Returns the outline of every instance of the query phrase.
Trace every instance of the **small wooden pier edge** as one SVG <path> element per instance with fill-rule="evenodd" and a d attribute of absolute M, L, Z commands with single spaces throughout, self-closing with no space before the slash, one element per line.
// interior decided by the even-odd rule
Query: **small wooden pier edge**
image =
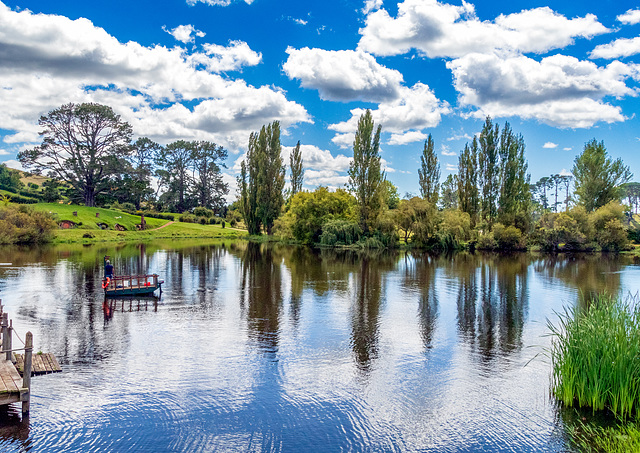
<path fill-rule="evenodd" d="M 31 375 L 62 371 L 53 354 L 40 354 L 33 355 L 33 336 L 31 332 L 26 333 L 24 344 L 23 348 L 12 348 L 13 326 L 0 300 L 0 330 L 2 351 L 0 349 L 0 405 L 5 405 L 21 401 L 23 415 L 28 414 L 30 409 L 31 383 Z M 19 351 L 24 351 L 24 354 L 15 354 Z M 21 374 L 17 368 L 21 367 Z M 16 334 L 17 339 L 22 341 Z"/>

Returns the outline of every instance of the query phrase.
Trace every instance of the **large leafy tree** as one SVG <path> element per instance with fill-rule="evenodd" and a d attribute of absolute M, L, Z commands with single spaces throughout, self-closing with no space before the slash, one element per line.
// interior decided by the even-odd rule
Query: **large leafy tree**
<path fill-rule="evenodd" d="M 44 129 L 39 133 L 43 138 L 43 143 L 37 147 L 19 153 L 18 158 L 25 168 L 33 168 L 36 173 L 46 172 L 50 177 L 67 182 L 87 206 L 95 206 L 96 196 L 108 190 L 112 185 L 113 176 L 121 174 L 126 157 L 131 153 L 132 127 L 108 106 L 92 103 L 75 104 L 70 103 L 53 110 L 40 118 L 39 125 Z"/>
<path fill-rule="evenodd" d="M 434 148 L 434 142 L 431 134 L 430 133 L 424 144 L 423 152 L 420 158 L 421 160 L 421 167 L 418 171 L 419 177 L 419 182 L 421 197 L 431 203 L 436 204 L 439 196 L 440 178 L 440 168 Z"/>
<path fill-rule="evenodd" d="M 140 209 L 142 202 L 150 200 L 153 196 L 154 192 L 151 186 L 151 178 L 153 174 L 155 160 L 160 152 L 161 146 L 146 137 L 140 137 L 132 144 L 132 152 L 128 161 L 125 165 L 121 174 L 116 176 L 111 191 L 111 196 L 116 198 L 120 202 L 129 202 L 134 204 L 137 209 Z"/>
<path fill-rule="evenodd" d="M 614 160 L 609 157 L 603 141 L 598 142 L 595 138 L 585 144 L 583 152 L 575 158 L 572 172 L 575 179 L 575 194 L 579 202 L 589 213 L 605 205 L 611 201 L 619 199 L 619 187 L 630 180 L 632 176 L 629 167 L 625 165 L 620 158 Z"/>
<path fill-rule="evenodd" d="M 303 161 L 300 149 L 300 141 L 298 141 L 290 156 L 291 185 L 291 195 L 293 196 L 302 190 L 304 174 Z"/>
<path fill-rule="evenodd" d="M 219 212 L 224 205 L 224 197 L 228 192 L 228 184 L 224 183 L 221 172 L 222 161 L 227 158 L 227 152 L 223 147 L 207 141 L 197 141 L 191 143 L 191 158 L 193 174 L 193 191 L 199 205 Z"/>
<path fill-rule="evenodd" d="M 381 167 L 379 150 L 381 129 L 380 125 L 374 130 L 374 123 L 371 112 L 367 110 L 359 119 L 353 147 L 354 154 L 349 171 L 349 187 L 357 199 L 359 211 L 359 222 L 363 232 L 367 233 L 379 215 L 381 208 L 381 187 L 385 177 Z"/>
<path fill-rule="evenodd" d="M 193 207 L 194 203 L 189 196 L 193 183 L 193 179 L 190 169 L 192 165 L 193 143 L 182 140 L 178 140 L 167 145 L 162 149 L 159 155 L 159 162 L 162 168 L 158 175 L 160 178 L 159 184 L 166 190 L 160 199 L 168 209 L 180 213 Z"/>

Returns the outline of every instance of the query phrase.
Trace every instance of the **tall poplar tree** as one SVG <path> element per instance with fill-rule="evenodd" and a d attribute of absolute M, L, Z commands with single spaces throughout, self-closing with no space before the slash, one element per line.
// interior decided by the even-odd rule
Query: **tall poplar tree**
<path fill-rule="evenodd" d="M 421 167 L 418 171 L 419 177 L 419 182 L 421 197 L 426 200 L 434 204 L 436 204 L 438 200 L 440 187 L 440 168 L 434 148 L 434 142 L 431 134 L 430 134 L 425 142 L 423 152 L 421 156 Z"/>
<path fill-rule="evenodd" d="M 490 117 L 487 117 L 480 135 L 480 151 L 478 159 L 480 171 L 479 180 L 482 192 L 481 209 L 483 219 L 492 225 L 497 215 L 497 205 L 500 189 L 499 178 L 500 174 L 499 161 L 498 144 L 499 134 L 498 125 L 494 126 Z"/>
<path fill-rule="evenodd" d="M 262 225 L 266 230 L 268 235 L 271 235 L 274 222 L 279 215 L 284 201 L 282 190 L 285 182 L 285 169 L 281 155 L 280 126 L 278 120 L 261 128 L 260 133 L 252 133 L 250 137 L 246 160 L 241 163 L 241 174 L 238 181 L 241 191 L 241 207 L 246 226 L 250 234 L 260 234 Z"/>
<path fill-rule="evenodd" d="M 349 187 L 356 197 L 358 205 L 360 226 L 366 234 L 379 215 L 381 207 L 381 198 L 380 189 L 385 176 L 381 168 L 379 151 L 381 128 L 380 124 L 374 131 L 374 123 L 371 112 L 367 110 L 359 119 L 353 147 L 354 153 L 353 160 L 350 165 L 349 173 Z"/>
<path fill-rule="evenodd" d="M 291 184 L 291 194 L 292 196 L 301 191 L 302 189 L 304 174 L 303 161 L 300 149 L 300 141 L 298 141 L 290 156 Z"/>
<path fill-rule="evenodd" d="M 477 163 L 478 147 L 478 141 L 475 136 L 472 141 L 471 148 L 467 143 L 463 152 L 459 155 L 458 170 L 458 197 L 459 203 L 458 205 L 460 210 L 469 214 L 471 219 L 471 226 L 474 227 L 477 221 L 479 202 L 478 183 L 478 167 Z"/>
<path fill-rule="evenodd" d="M 529 177 L 527 173 L 528 164 L 524 156 L 525 143 L 522 135 L 515 135 L 507 121 L 500 136 L 499 150 L 500 162 L 500 192 L 498 206 L 498 210 L 502 223 L 507 224 L 512 224 L 515 218 L 518 213 L 525 213 L 528 211 L 530 196 L 529 181 Z"/>

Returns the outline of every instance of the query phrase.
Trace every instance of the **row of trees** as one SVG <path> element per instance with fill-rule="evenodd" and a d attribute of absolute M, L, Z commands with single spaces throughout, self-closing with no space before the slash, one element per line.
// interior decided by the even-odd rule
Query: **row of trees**
<path fill-rule="evenodd" d="M 108 106 L 91 103 L 76 104 L 70 103 L 53 110 L 40 118 L 42 144 L 18 154 L 18 158 L 25 168 L 42 173 L 71 187 L 68 194 L 74 201 L 90 206 L 113 202 L 132 203 L 138 210 L 143 203 L 154 203 L 157 209 L 181 213 L 198 205 L 219 211 L 224 205 L 224 197 L 228 192 L 228 185 L 222 181 L 221 168 L 228 152 L 222 147 L 207 141 L 178 141 L 162 146 L 145 137 L 133 141 L 133 128 Z M 156 190 L 153 186 L 154 178 L 158 181 Z"/>

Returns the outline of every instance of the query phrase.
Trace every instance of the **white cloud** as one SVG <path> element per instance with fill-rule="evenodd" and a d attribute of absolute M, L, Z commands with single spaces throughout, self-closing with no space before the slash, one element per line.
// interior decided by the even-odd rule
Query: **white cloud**
<path fill-rule="evenodd" d="M 438 125 L 441 120 L 441 116 L 450 112 L 450 108 L 446 102 L 438 100 L 428 86 L 421 83 L 418 83 L 411 88 L 401 87 L 399 99 L 380 103 L 377 109 L 372 110 L 372 115 L 376 124 L 382 125 L 383 131 L 398 134 L 434 127 Z M 331 140 L 344 148 L 352 144 L 358 121 L 365 109 L 357 108 L 350 110 L 351 118 L 344 122 L 330 125 L 329 129 L 336 131 L 338 135 Z M 396 135 L 396 142 L 400 137 Z"/>
<path fill-rule="evenodd" d="M 446 139 L 448 141 L 456 141 L 464 139 L 467 140 L 472 140 L 473 137 L 466 133 L 462 132 L 458 133 L 451 136 Z"/>
<path fill-rule="evenodd" d="M 366 15 L 373 11 L 377 10 L 381 8 L 383 4 L 383 0 L 366 0 L 364 6 L 362 10 L 362 13 Z"/>
<path fill-rule="evenodd" d="M 572 176 L 572 172 L 564 168 L 560 171 L 559 175 L 562 176 Z"/>
<path fill-rule="evenodd" d="M 622 63 L 615 61 L 604 67 L 600 67 L 589 61 L 581 61 L 571 56 L 555 55 L 538 61 L 524 56 L 500 57 L 495 55 L 471 54 L 462 58 L 448 62 L 447 67 L 452 70 L 460 104 L 477 108 L 471 115 L 482 118 L 489 114 L 495 117 L 519 116 L 524 119 L 534 119 L 558 127 L 585 128 L 601 121 L 609 123 L 625 120 L 620 108 L 603 101 L 604 96 L 624 97 L 637 95 L 636 91 L 626 85 L 626 78 L 640 80 L 640 66 Z"/>
<path fill-rule="evenodd" d="M 0 156 L 2 156 L 9 155 L 10 153 L 4 149 L 0 149 Z"/>
<path fill-rule="evenodd" d="M 592 59 L 598 58 L 609 59 L 615 59 L 640 54 L 640 37 L 630 39 L 620 38 L 608 44 L 599 45 L 588 55 Z"/>
<path fill-rule="evenodd" d="M 311 122 L 305 107 L 286 99 L 284 91 L 273 87 L 253 87 L 243 80 L 226 78 L 197 66 L 211 56 L 177 47 L 171 49 L 160 46 L 146 47 L 134 42 L 122 43 L 84 18 L 72 20 L 62 16 L 35 14 L 27 10 L 16 13 L 0 2 L 0 77 L 4 89 L 0 101 L 0 124 L 7 130 L 16 132 L 10 140 L 33 140 L 39 129 L 36 122 L 40 115 L 69 102 L 97 102 L 109 105 L 134 127 L 134 132 L 163 143 L 177 139 L 212 140 L 235 151 L 246 144 L 250 132 L 275 119 L 280 120 L 283 128 L 301 122 Z M 232 46 L 235 51 L 246 50 L 245 43 Z M 229 61 L 221 56 L 218 63 Z M 240 58 L 234 61 L 248 61 Z"/>
<path fill-rule="evenodd" d="M 564 147 L 563 150 L 566 151 L 571 151 L 572 149 L 572 147 Z"/>
<path fill-rule="evenodd" d="M 461 6 L 441 3 L 436 0 L 406 0 L 398 5 L 398 13 L 396 18 L 392 18 L 384 8 L 368 15 L 364 28 L 360 29 L 361 38 L 358 47 L 376 55 L 395 55 L 402 54 L 414 49 L 431 58 L 440 57 L 459 57 L 476 52 L 484 53 L 498 51 L 509 51 L 541 53 L 568 46 L 578 37 L 587 38 L 607 32 L 607 28 L 598 22 L 596 16 L 589 14 L 581 18 L 568 19 L 547 7 L 526 10 L 505 16 L 501 15 L 493 21 L 481 21 L 476 17 L 474 5 L 463 1 Z"/>
<path fill-rule="evenodd" d="M 389 145 L 403 145 L 420 141 L 424 141 L 429 135 L 419 131 L 407 131 L 409 132 L 392 134 L 388 142 Z"/>
<path fill-rule="evenodd" d="M 558 144 L 550 142 L 546 142 L 543 146 L 543 148 L 548 149 L 554 149 L 558 147 Z"/>
<path fill-rule="evenodd" d="M 199 53 L 193 55 L 191 61 L 199 63 L 205 66 L 209 71 L 218 72 L 235 71 L 239 70 L 244 66 L 254 66 L 259 64 L 262 60 L 262 54 L 254 51 L 250 48 L 245 41 L 230 41 L 229 46 L 225 46 L 207 43 L 202 45 L 207 57 Z"/>
<path fill-rule="evenodd" d="M 449 171 L 458 171 L 458 166 L 454 164 L 448 163 L 446 163 L 445 166 L 446 170 Z"/>
<path fill-rule="evenodd" d="M 306 175 L 308 169 L 315 170 L 328 170 L 336 172 L 344 172 L 348 171 L 352 158 L 341 154 L 334 157 L 330 151 L 321 149 L 314 145 L 301 144 L 300 148 Z M 295 147 L 290 147 L 282 146 L 282 157 L 288 165 L 290 154 Z"/>
<path fill-rule="evenodd" d="M 15 160 L 8 160 L 3 162 L 7 167 L 15 169 L 24 171 L 25 170 L 21 163 L 19 161 Z"/>
<path fill-rule="evenodd" d="M 299 79 L 303 88 L 318 89 L 321 98 L 326 100 L 343 101 L 362 100 L 376 102 L 394 99 L 398 97 L 403 77 L 399 71 L 387 68 L 377 63 L 374 57 L 364 52 L 351 50 L 333 51 L 306 48 L 296 49 L 289 47 L 286 52 L 290 55 L 283 66 L 284 71 L 290 79 Z"/>
<path fill-rule="evenodd" d="M 203 32 L 194 28 L 193 25 L 180 25 L 173 29 L 169 30 L 163 25 L 163 30 L 170 34 L 177 40 L 185 44 L 190 42 L 194 42 L 196 37 L 204 37 L 206 34 Z"/>
<path fill-rule="evenodd" d="M 631 9 L 621 15 L 617 16 L 617 20 L 623 23 L 623 24 L 627 24 L 631 25 L 640 23 L 640 9 Z"/>
<path fill-rule="evenodd" d="M 292 18 L 292 19 L 295 23 L 299 25 L 303 25 L 303 26 L 308 24 L 308 21 L 307 21 L 303 19 L 296 18 Z"/>
<path fill-rule="evenodd" d="M 441 144 L 441 154 L 445 156 L 457 156 L 457 153 L 454 151 L 450 151 L 449 147 L 443 144 L 442 146 Z"/>

